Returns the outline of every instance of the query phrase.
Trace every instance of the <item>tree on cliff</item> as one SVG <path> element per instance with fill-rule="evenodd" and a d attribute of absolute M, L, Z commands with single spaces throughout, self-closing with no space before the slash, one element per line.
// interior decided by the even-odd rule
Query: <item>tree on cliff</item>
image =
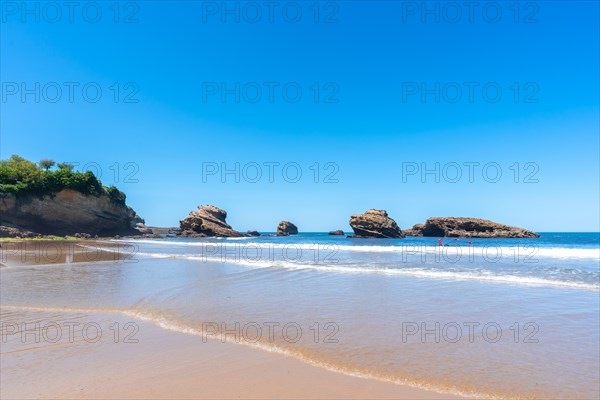
<path fill-rule="evenodd" d="M 47 159 L 41 159 L 39 163 L 40 168 L 43 168 L 46 172 L 56 164 L 53 160 Z"/>
<path fill-rule="evenodd" d="M 60 163 L 56 166 L 60 169 L 58 170 L 64 170 L 73 171 L 74 167 L 72 164 L 68 163 Z"/>

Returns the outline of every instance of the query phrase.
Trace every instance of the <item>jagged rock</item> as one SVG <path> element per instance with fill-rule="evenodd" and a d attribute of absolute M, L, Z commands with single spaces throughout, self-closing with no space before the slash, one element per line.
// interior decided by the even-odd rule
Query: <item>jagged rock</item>
<path fill-rule="evenodd" d="M 253 230 L 249 230 L 246 232 L 246 236 L 253 236 L 258 237 L 256 236 L 261 236 L 261 234 L 257 231 Z"/>
<path fill-rule="evenodd" d="M 62 236 L 77 233 L 85 233 L 93 235 L 110 236 L 117 233 L 126 234 L 135 234 L 135 230 L 130 227 L 135 214 L 134 210 L 123 204 L 116 203 L 106 194 L 96 195 L 87 195 L 71 189 L 65 189 L 58 192 L 42 196 L 30 194 L 17 196 L 11 195 L 0 196 L 0 225 L 15 225 L 25 230 L 47 235 L 53 235 Z"/>
<path fill-rule="evenodd" d="M 429 218 L 424 225 L 412 227 L 414 231 L 420 231 L 420 235 L 430 237 L 456 237 L 479 238 L 536 238 L 540 236 L 536 233 L 531 231 L 516 227 L 500 224 L 489 220 L 473 218 L 453 217 L 437 217 L 435 218 Z"/>
<path fill-rule="evenodd" d="M 330 230 L 329 235 L 344 235 L 344 231 L 342 230 L 336 230 L 335 231 L 331 231 Z"/>
<path fill-rule="evenodd" d="M 362 214 L 356 214 L 351 216 L 349 223 L 354 231 L 354 237 L 359 238 L 402 238 L 405 236 L 394 220 L 390 218 L 385 210 L 378 210 L 372 209 Z"/>
<path fill-rule="evenodd" d="M 287 221 L 281 221 L 278 226 L 277 229 L 276 235 L 279 236 L 285 236 L 294 235 L 298 234 L 298 229 L 295 224 L 292 223 Z"/>
<path fill-rule="evenodd" d="M 235 230 L 225 222 L 227 215 L 226 211 L 211 205 L 198 206 L 198 210 L 190 212 L 188 216 L 180 222 L 181 235 L 191 237 L 241 237 L 245 235 Z"/>

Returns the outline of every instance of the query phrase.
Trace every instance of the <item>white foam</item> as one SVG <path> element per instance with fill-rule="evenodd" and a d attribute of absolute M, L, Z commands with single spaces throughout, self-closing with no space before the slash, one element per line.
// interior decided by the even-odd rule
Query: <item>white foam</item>
<path fill-rule="evenodd" d="M 518 245 L 512 246 L 474 246 L 461 244 L 446 246 L 410 244 L 395 246 L 369 245 L 340 245 L 333 243 L 286 243 L 258 242 L 254 241 L 243 245 L 248 245 L 278 249 L 299 249 L 314 250 L 318 248 L 322 250 L 375 253 L 405 253 L 409 255 L 423 253 L 430 254 L 438 252 L 442 249 L 450 254 L 460 251 L 464 255 L 486 256 L 493 257 L 497 254 L 511 257 L 517 254 L 522 258 L 527 257 L 535 258 L 539 257 L 565 259 L 592 259 L 600 261 L 600 248 L 541 247 L 535 245 L 527 246 Z M 179 246 L 208 247 L 212 245 L 225 246 L 228 245 L 207 241 L 191 241 L 149 240 L 133 240 L 138 243 L 158 244 L 168 246 Z M 242 238 L 227 238 L 232 240 L 249 239 L 255 239 L 250 237 Z"/>
<path fill-rule="evenodd" d="M 183 254 L 155 253 L 138 253 L 149 257 L 164 258 L 175 258 L 208 262 L 217 262 L 235 264 L 259 269 L 278 268 L 293 270 L 311 270 L 349 274 L 375 274 L 395 276 L 404 276 L 428 279 L 463 281 L 473 281 L 532 286 L 545 286 L 600 291 L 600 284 L 594 284 L 564 281 L 533 277 L 507 274 L 499 274 L 493 271 L 481 270 L 472 272 L 464 271 L 449 271 L 415 268 L 392 268 L 370 267 L 358 267 L 350 265 L 311 264 L 278 260 L 272 261 L 261 260 L 252 261 L 236 258 L 223 259 L 219 257 L 201 256 L 195 256 Z"/>

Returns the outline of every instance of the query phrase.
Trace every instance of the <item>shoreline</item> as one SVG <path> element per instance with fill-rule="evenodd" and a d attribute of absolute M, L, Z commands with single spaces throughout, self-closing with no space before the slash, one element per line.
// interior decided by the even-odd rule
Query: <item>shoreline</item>
<path fill-rule="evenodd" d="M 72 343 L 65 335 L 58 343 L 24 343 L 18 331 L 10 336 L 3 332 L 2 374 L 8 378 L 3 383 L 2 398 L 101 398 L 105 399 L 128 398 L 243 398 L 330 399 L 372 398 L 377 399 L 458 399 L 463 397 L 402 384 L 355 376 L 339 371 L 335 371 L 291 356 L 213 339 L 204 342 L 200 337 L 164 328 L 152 322 L 117 312 L 89 312 L 82 310 L 39 309 L 2 306 L 1 310 L 6 324 L 17 319 L 53 322 L 66 318 L 79 324 L 94 323 L 101 327 L 105 335 L 94 343 L 82 340 L 80 331 L 74 332 Z M 123 334 L 123 328 L 128 323 L 136 326 L 135 343 L 126 342 L 122 335 L 116 343 L 113 328 L 118 323 Z M 22 368 L 21 363 L 26 363 L 27 369 Z"/>

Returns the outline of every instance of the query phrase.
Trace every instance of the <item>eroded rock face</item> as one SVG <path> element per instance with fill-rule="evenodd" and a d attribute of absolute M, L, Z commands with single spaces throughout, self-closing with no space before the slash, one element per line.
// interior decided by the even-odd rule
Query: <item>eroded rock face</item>
<path fill-rule="evenodd" d="M 295 224 L 292 223 L 288 221 L 281 221 L 278 226 L 277 229 L 276 235 L 279 236 L 285 236 L 294 235 L 298 234 L 298 229 Z"/>
<path fill-rule="evenodd" d="M 483 219 L 458 217 L 438 217 L 434 218 L 429 218 L 424 225 L 420 224 L 415 225 L 411 231 L 411 236 L 444 237 L 460 237 L 483 238 L 537 238 L 540 234 L 524 229 L 506 225 Z"/>
<path fill-rule="evenodd" d="M 181 236 L 198 237 L 241 237 L 245 235 L 235 230 L 225 222 L 227 215 L 226 211 L 211 205 L 198 206 L 198 210 L 190 212 L 188 216 L 184 220 L 180 221 Z"/>
<path fill-rule="evenodd" d="M 354 231 L 354 237 L 361 238 L 402 238 L 405 236 L 394 220 L 390 218 L 385 210 L 378 210 L 372 209 L 362 214 L 356 214 L 351 216 L 349 223 Z"/>
<path fill-rule="evenodd" d="M 335 231 L 331 231 L 330 230 L 329 235 L 344 235 L 344 231 L 340 230 L 336 230 Z"/>
<path fill-rule="evenodd" d="M 59 192 L 41 197 L 33 195 L 29 195 L 16 197 L 12 195 L 0 197 L 0 225 L 17 226 L 21 229 L 47 235 L 71 235 L 78 233 L 105 236 L 111 236 L 117 234 L 132 234 L 136 232 L 131 225 L 135 214 L 134 210 L 122 204 L 115 203 L 105 193 L 99 196 L 85 195 L 77 191 L 67 189 Z"/>

